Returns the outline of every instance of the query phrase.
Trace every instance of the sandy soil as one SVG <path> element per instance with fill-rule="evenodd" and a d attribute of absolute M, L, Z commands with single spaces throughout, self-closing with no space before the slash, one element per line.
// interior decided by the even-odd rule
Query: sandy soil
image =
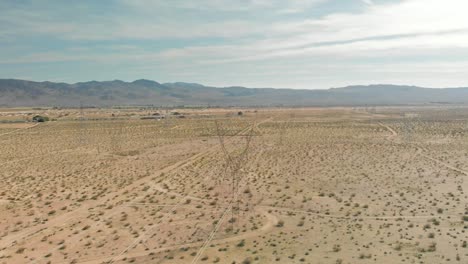
<path fill-rule="evenodd" d="M 35 114 L 47 115 L 55 121 L 38 124 L 0 124 L 0 180 L 0 263 L 345 263 L 468 263 L 468 200 L 466 192 L 468 186 L 468 108 L 373 107 L 368 108 L 226 109 L 1 109 L 0 120 L 25 120 Z M 164 120 L 140 119 L 157 113 L 171 116 Z M 170 112 L 180 112 L 186 118 L 179 118 Z"/>

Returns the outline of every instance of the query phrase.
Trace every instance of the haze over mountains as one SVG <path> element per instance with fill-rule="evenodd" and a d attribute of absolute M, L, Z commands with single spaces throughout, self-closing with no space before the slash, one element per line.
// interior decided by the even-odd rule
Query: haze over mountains
<path fill-rule="evenodd" d="M 304 90 L 261 88 L 227 87 L 220 88 L 205 86 L 198 84 L 177 82 L 173 83 L 159 83 L 154 81 L 141 79 L 131 82 L 126 82 L 117 80 L 100 82 L 94 81 L 71 84 L 50 82 L 37 82 L 13 79 L 0 79 L 0 106 L 6 107 L 29 106 L 54 106 L 71 107 L 81 105 L 103 107 L 107 106 L 142 105 L 167 106 L 296 106 L 342 106 L 377 105 L 448 104 L 468 104 L 468 88 L 454 88 L 436 89 L 411 86 L 384 85 L 352 86 L 322 90 Z"/>

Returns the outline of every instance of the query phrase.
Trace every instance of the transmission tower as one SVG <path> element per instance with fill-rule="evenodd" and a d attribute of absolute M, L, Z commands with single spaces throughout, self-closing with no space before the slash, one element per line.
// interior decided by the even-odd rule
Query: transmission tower
<path fill-rule="evenodd" d="M 83 147 L 86 143 L 85 140 L 85 122 L 84 109 L 82 101 L 80 101 L 80 105 L 79 120 L 79 145 Z"/>
<path fill-rule="evenodd" d="M 225 143 L 225 139 L 226 133 L 221 131 L 219 123 L 215 120 L 216 131 L 223 154 L 226 161 L 225 172 L 231 180 L 231 202 L 234 206 L 232 207 L 231 214 L 231 219 L 232 229 L 234 232 L 234 225 L 235 221 L 239 219 L 240 200 L 239 196 L 240 182 L 242 178 L 239 173 L 246 161 L 251 142 L 252 137 L 255 126 L 255 124 L 249 127 L 246 131 L 242 131 L 238 134 L 232 137 L 239 137 L 245 139 L 245 142 L 242 150 L 239 154 L 235 156 L 227 150 Z M 241 133 L 246 133 L 248 134 L 244 135 Z M 237 214 L 237 218 L 235 217 Z"/>

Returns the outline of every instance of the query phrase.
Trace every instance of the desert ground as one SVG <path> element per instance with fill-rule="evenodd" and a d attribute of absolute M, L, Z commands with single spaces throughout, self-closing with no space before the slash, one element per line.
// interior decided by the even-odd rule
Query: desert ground
<path fill-rule="evenodd" d="M 83 109 L 23 108 L 0 109 L 0 263 L 334 263 L 468 263 L 468 107 L 421 106 L 417 107 L 400 107 L 215 109 L 87 108 Z M 48 116 L 50 121 L 41 123 L 28 122 L 35 115 Z"/>

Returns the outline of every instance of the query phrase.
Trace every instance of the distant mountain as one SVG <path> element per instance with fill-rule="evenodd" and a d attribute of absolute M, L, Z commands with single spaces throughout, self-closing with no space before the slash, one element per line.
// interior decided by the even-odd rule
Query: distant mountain
<path fill-rule="evenodd" d="M 23 106 L 78 106 L 82 104 L 88 106 L 144 105 L 165 106 L 202 106 L 298 106 L 337 106 L 382 105 L 444 104 L 468 104 L 468 88 L 456 88 L 434 89 L 411 86 L 382 85 L 354 86 L 324 90 L 304 90 L 261 88 L 227 87 L 220 88 L 191 83 L 178 82 L 174 83 L 160 83 L 144 79 L 128 82 L 117 80 L 100 82 L 94 81 L 71 84 L 48 82 L 37 82 L 13 79 L 0 79 L 0 106 L 6 107 Z"/>

